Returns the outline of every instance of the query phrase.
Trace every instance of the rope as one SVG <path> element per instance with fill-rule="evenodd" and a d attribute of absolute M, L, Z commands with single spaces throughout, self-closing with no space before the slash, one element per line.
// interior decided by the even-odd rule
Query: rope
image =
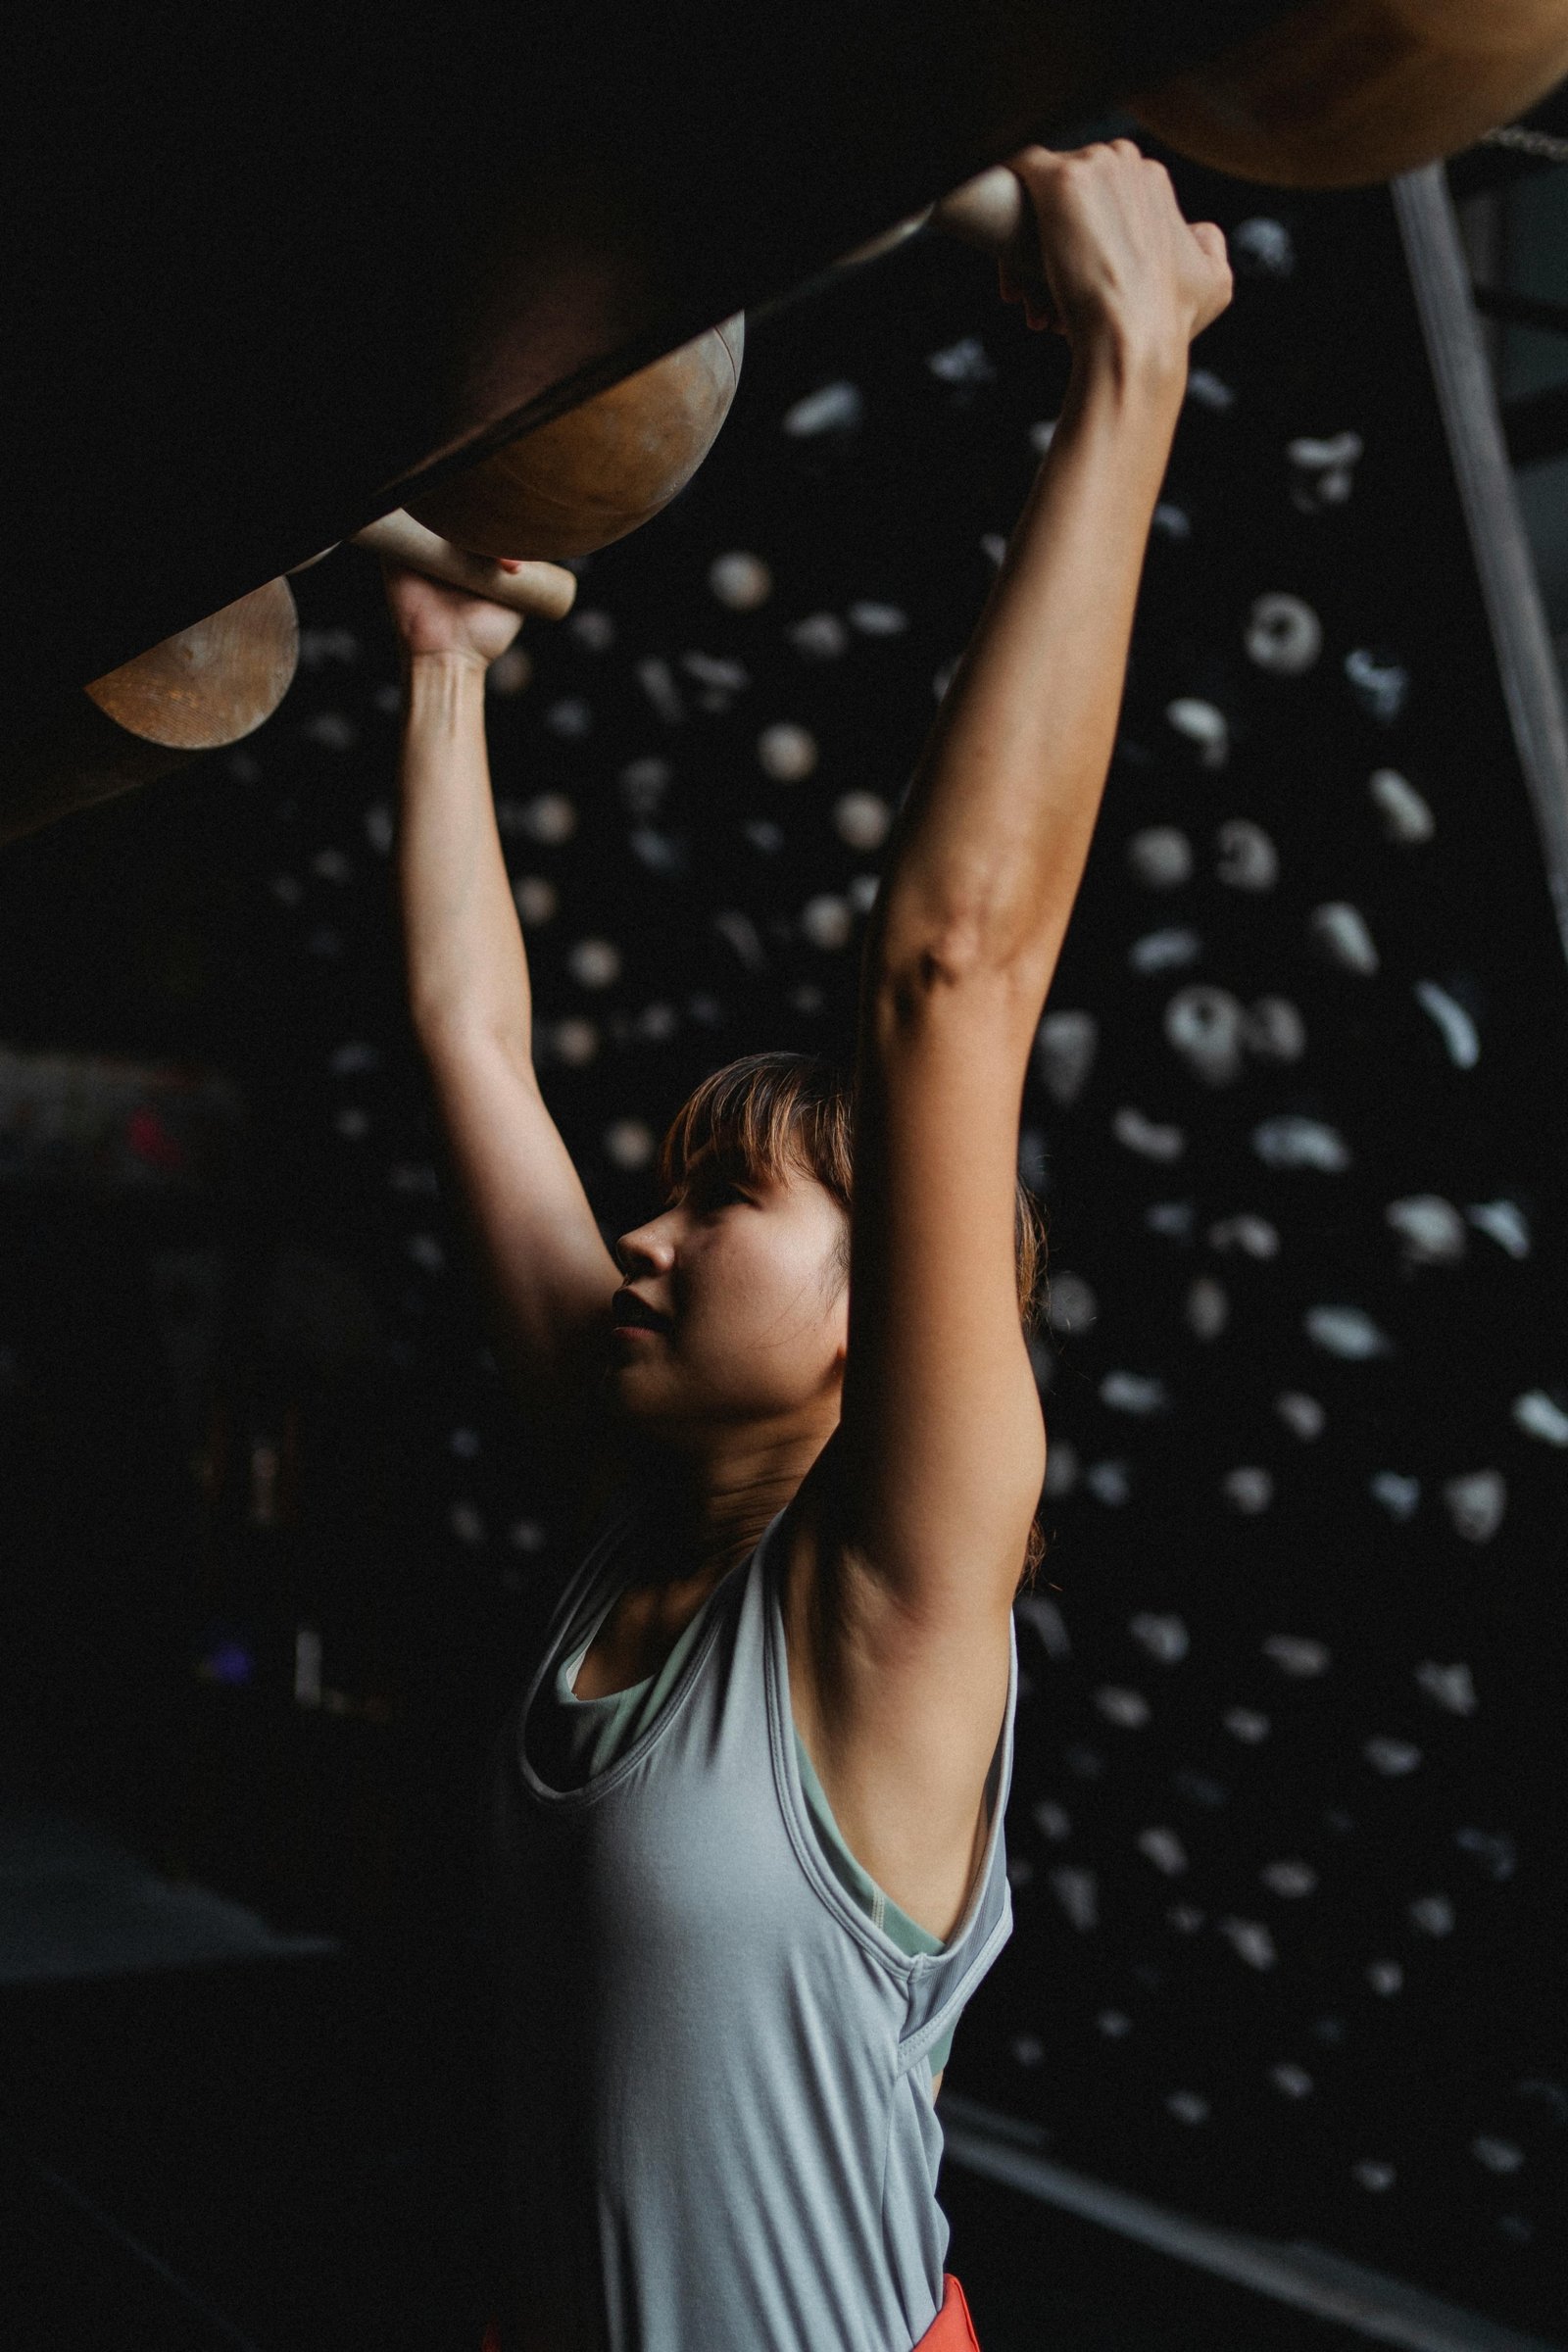
<path fill-rule="evenodd" d="M 1568 166 L 1568 139 L 1522 125 L 1508 125 L 1485 132 L 1478 144 L 1510 151 L 1552 164 Z"/>

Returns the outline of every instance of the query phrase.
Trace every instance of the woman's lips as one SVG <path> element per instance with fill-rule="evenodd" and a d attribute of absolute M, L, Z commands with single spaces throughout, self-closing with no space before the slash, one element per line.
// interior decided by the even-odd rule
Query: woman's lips
<path fill-rule="evenodd" d="M 662 1335 L 669 1329 L 669 1318 L 650 1304 L 631 1289 L 625 1288 L 617 1293 L 611 1301 L 612 1333 L 615 1336 L 628 1336 L 634 1334 Z"/>

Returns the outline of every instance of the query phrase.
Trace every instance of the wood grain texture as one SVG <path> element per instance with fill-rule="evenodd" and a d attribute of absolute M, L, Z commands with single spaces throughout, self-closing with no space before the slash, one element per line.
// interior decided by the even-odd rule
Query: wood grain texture
<path fill-rule="evenodd" d="M 723 424 L 737 388 L 744 345 L 744 318 L 738 314 L 564 415 L 502 447 L 484 462 L 452 477 L 413 504 L 414 515 L 441 536 L 479 555 L 563 560 L 586 555 L 625 536 L 664 508 L 691 479 Z"/>
<path fill-rule="evenodd" d="M 234 743 L 255 730 L 278 706 L 293 679 L 298 661 L 299 631 L 294 599 L 285 579 L 277 578 L 157 645 L 139 657 L 90 683 L 84 690 L 100 710 L 134 738 L 174 751 L 199 752 Z"/>
<path fill-rule="evenodd" d="M 1312 4 L 1269 24 L 1216 58 L 1132 100 L 1140 122 L 1181 153 L 1233 175 L 1278 185 L 1348 186 L 1386 179 L 1454 153 L 1528 109 L 1568 74 L 1568 0 L 1312 0 Z"/>
<path fill-rule="evenodd" d="M 294 677 L 299 654 L 298 618 L 291 590 L 279 577 L 57 703 L 56 707 L 7 741 L 0 757 L 0 845 L 81 808 L 144 785 L 177 769 L 199 754 L 237 742 L 256 730 L 277 709 Z"/>

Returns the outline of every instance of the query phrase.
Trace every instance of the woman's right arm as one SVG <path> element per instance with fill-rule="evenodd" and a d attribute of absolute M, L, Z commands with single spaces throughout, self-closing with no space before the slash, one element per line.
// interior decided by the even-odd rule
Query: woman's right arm
<path fill-rule="evenodd" d="M 619 1277 L 561 1134 L 542 1098 L 533 1062 L 531 995 L 526 956 L 495 820 L 485 734 L 485 672 L 516 632 L 517 615 L 406 571 L 388 570 L 388 596 L 403 654 L 405 693 L 399 769 L 398 881 L 411 1011 L 496 1310 L 498 1345 L 527 1408 L 571 1419 L 587 1401 L 597 1341 Z"/>

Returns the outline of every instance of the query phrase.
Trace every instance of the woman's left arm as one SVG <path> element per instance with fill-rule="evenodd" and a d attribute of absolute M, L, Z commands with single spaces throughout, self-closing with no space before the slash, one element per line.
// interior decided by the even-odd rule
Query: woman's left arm
<path fill-rule="evenodd" d="M 1185 387 L 1188 342 L 1230 298 L 1221 232 L 1184 221 L 1163 169 L 1122 141 L 1065 156 L 1031 150 L 1013 163 L 1040 219 L 1043 266 L 1074 357 L 1066 406 L 974 638 L 949 693 L 899 821 L 865 955 L 858 1043 L 849 1350 L 832 1486 L 832 1555 L 818 1560 L 812 1743 L 883 1868 L 912 1884 L 866 1816 L 863 1763 L 919 1786 L 939 1723 L 972 1725 L 983 1778 L 1006 1680 L 1005 1628 L 1045 1470 L 1045 1433 L 1015 1295 L 1013 1217 L 1020 1102 L 1033 1039 L 1082 873 L 1110 758 L 1144 550 Z"/>
<path fill-rule="evenodd" d="M 1044 1463 L 1038 1407 L 1019 1325 L 1013 1272 L 1013 1197 L 1021 1092 L 1033 1038 L 1077 892 L 1109 764 L 1144 550 L 1185 387 L 1189 339 L 1222 307 L 1230 289 L 1219 233 L 1183 220 L 1165 171 L 1123 141 L 1063 156 L 1033 149 L 1014 163 L 1039 216 L 1044 268 L 1074 357 L 1065 408 L 971 645 L 951 687 L 898 824 L 865 955 L 858 1050 L 851 1335 L 841 1447 L 853 1480 L 856 1544 L 887 1582 L 923 1609 L 1008 1603 Z"/>

